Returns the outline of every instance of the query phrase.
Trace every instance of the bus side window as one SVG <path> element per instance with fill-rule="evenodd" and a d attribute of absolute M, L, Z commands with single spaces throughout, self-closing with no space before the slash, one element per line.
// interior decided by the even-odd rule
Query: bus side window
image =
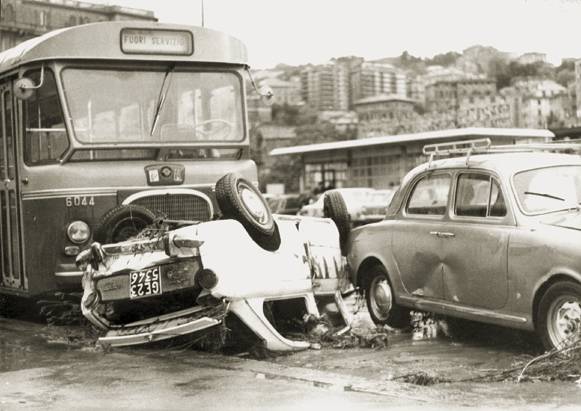
<path fill-rule="evenodd" d="M 25 112 L 25 162 L 32 165 L 37 164 L 44 164 L 57 162 L 60 157 L 67 149 L 69 145 L 60 102 L 53 72 L 45 68 L 44 81 L 41 87 L 37 89 L 32 97 L 24 102 Z M 27 73 L 27 77 L 31 78 L 36 85 L 40 83 L 40 70 Z"/>

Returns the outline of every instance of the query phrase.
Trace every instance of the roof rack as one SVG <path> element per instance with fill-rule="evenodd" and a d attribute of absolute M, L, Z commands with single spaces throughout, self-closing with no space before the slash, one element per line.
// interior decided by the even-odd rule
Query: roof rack
<path fill-rule="evenodd" d="M 581 152 L 581 140 L 564 140 L 545 143 L 530 143 L 502 145 L 491 145 L 490 137 L 483 139 L 479 139 L 458 141 L 442 143 L 430 144 L 423 147 L 423 154 L 430 156 L 428 168 L 431 168 L 434 157 L 440 157 L 458 154 L 466 154 L 466 166 L 468 164 L 471 154 L 488 153 L 492 154 L 501 153 L 512 153 L 542 151 L 566 151 Z"/>

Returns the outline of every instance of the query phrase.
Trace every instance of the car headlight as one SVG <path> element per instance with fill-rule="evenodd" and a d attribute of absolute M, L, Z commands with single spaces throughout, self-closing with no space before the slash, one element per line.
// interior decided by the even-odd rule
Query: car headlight
<path fill-rule="evenodd" d="M 70 223 L 67 228 L 67 235 L 70 241 L 76 244 L 81 244 L 87 241 L 90 237 L 91 231 L 87 223 L 80 221 L 75 221 Z"/>

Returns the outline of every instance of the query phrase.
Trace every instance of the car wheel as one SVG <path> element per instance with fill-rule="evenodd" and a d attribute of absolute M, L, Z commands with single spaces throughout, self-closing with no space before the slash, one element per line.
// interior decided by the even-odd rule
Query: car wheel
<path fill-rule="evenodd" d="M 94 234 L 93 239 L 101 243 L 112 243 L 124 241 L 134 237 L 147 227 L 153 223 L 156 217 L 154 213 L 145 207 L 132 204 L 128 204 L 115 207 L 106 213 L 102 218 Z"/>
<path fill-rule="evenodd" d="M 256 187 L 249 181 L 233 173 L 229 173 L 222 177 L 216 184 L 216 198 L 224 218 L 237 220 L 243 225 L 250 236 L 258 245 L 267 250 L 274 251 L 279 248 L 281 240 L 278 229 L 268 205 L 266 201 Z"/>
<path fill-rule="evenodd" d="M 409 310 L 399 306 L 395 303 L 393 288 L 389 282 L 386 271 L 380 266 L 374 266 L 370 271 L 365 282 L 365 295 L 368 310 L 371 318 L 376 325 L 387 325 L 394 328 L 404 328 L 410 325 L 410 312 Z"/>
<path fill-rule="evenodd" d="M 549 350 L 555 348 L 562 348 L 570 344 L 581 340 L 581 284 L 571 281 L 561 281 L 550 286 L 546 291 L 541 299 L 538 307 L 537 324 L 537 331 L 545 348 Z"/>
<path fill-rule="evenodd" d="M 325 218 L 329 218 L 333 220 L 338 229 L 340 242 L 343 253 L 348 237 L 351 229 L 350 216 L 347 210 L 346 204 L 340 192 L 336 191 L 329 191 L 323 195 L 325 195 L 323 205 L 323 213 Z"/>

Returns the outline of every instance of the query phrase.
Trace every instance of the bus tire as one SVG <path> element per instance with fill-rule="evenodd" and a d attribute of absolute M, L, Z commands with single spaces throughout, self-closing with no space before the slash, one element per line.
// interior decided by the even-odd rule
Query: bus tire
<path fill-rule="evenodd" d="M 103 244 L 120 242 L 136 236 L 145 228 L 153 223 L 156 217 L 154 213 L 145 207 L 139 205 L 129 204 L 118 206 L 108 211 L 102 218 L 97 228 L 94 233 L 93 239 Z"/>
<path fill-rule="evenodd" d="M 346 204 L 340 192 L 331 190 L 326 192 L 324 195 L 323 210 L 324 217 L 333 220 L 339 232 L 339 238 L 342 251 L 345 253 L 345 248 L 351 228 L 350 216 L 348 212 Z"/>
<path fill-rule="evenodd" d="M 245 179 L 234 173 L 229 173 L 220 178 L 216 184 L 215 191 L 218 204 L 224 218 L 236 220 L 242 224 L 251 238 L 260 246 L 269 251 L 274 251 L 279 248 L 281 241 L 278 228 L 268 205 L 266 201 L 259 191 L 252 183 Z"/>

